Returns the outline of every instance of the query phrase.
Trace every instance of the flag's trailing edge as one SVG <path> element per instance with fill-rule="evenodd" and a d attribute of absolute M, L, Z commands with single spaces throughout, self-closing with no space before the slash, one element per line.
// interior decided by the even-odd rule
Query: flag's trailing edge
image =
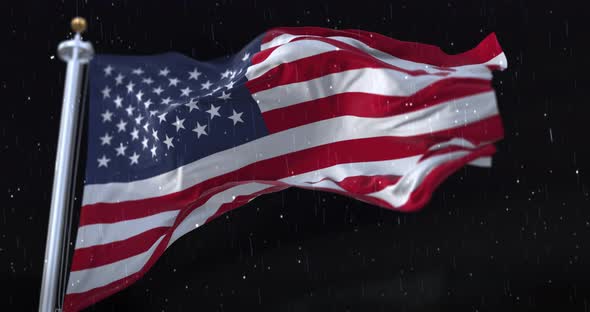
<path fill-rule="evenodd" d="M 397 40 L 366 31 L 302 27 L 274 29 L 258 37 L 231 58 L 200 62 L 176 53 L 147 56 L 99 55 L 90 64 L 90 105 L 86 175 L 80 221 L 63 311 L 77 311 L 129 286 L 143 275 L 172 243 L 183 235 L 224 213 L 245 204 L 259 195 L 280 191 L 292 186 L 338 193 L 392 210 L 413 211 L 425 205 L 436 187 L 448 176 L 464 165 L 490 166 L 495 143 L 504 135 L 491 82 L 493 70 L 506 68 L 507 61 L 493 33 L 472 50 L 456 55 L 448 55 L 435 46 Z"/>

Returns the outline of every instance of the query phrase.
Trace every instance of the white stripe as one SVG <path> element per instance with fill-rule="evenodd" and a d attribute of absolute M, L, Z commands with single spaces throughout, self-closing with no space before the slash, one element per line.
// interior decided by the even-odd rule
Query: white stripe
<path fill-rule="evenodd" d="M 432 146 L 427 150 L 431 151 L 441 149 L 450 146 L 458 146 L 466 148 L 473 148 L 476 146 L 469 141 L 463 138 L 454 138 L 446 142 L 442 142 Z M 481 157 L 471 161 L 467 164 L 470 165 L 480 167 L 491 167 L 492 163 L 492 158 L 488 156 L 484 157 Z M 494 142 L 481 142 L 479 146 L 488 144 L 492 144 Z"/>
<path fill-rule="evenodd" d="M 453 146 L 457 146 L 467 148 L 474 148 L 475 146 L 474 144 L 467 140 L 463 138 L 451 138 L 453 139 L 447 141 L 438 143 L 432 146 L 427 150 L 431 151 L 438 150 L 446 147 Z"/>
<path fill-rule="evenodd" d="M 67 288 L 67 294 L 82 293 L 98 287 L 104 286 L 118 280 L 129 276 L 140 271 L 150 258 L 165 235 L 163 235 L 154 243 L 150 249 L 143 253 L 109 264 L 102 266 L 84 270 L 70 272 Z"/>
<path fill-rule="evenodd" d="M 431 74 L 443 72 L 435 67 L 431 67 L 431 64 L 415 62 L 402 59 L 371 47 L 361 41 L 348 37 L 327 37 L 355 47 L 384 62 L 404 69 L 413 71 L 416 70 L 423 70 Z M 503 52 L 482 64 L 480 65 L 497 65 L 504 69 L 507 65 L 507 61 Z M 458 70 L 470 66 L 476 66 L 481 64 L 469 64 L 471 65 L 466 65 L 447 67 L 445 68 Z"/>
<path fill-rule="evenodd" d="M 246 184 L 241 184 L 218 193 L 213 196 L 201 206 L 193 210 L 175 229 L 168 244 L 168 247 L 175 241 L 182 236 L 204 224 L 207 220 L 209 218 L 215 214 L 223 204 L 234 202 L 237 196 L 250 195 L 257 192 L 274 187 L 274 185 L 263 184 L 259 183 L 248 183 Z"/>
<path fill-rule="evenodd" d="M 156 197 L 180 191 L 213 177 L 233 171 L 255 162 L 326 144 L 347 140 L 385 136 L 410 136 L 424 134 L 465 125 L 497 114 L 497 110 L 494 92 L 490 91 L 473 96 L 460 98 L 406 114 L 379 118 L 367 118 L 352 116 L 343 116 L 308 124 L 263 137 L 257 140 L 206 157 L 163 174 L 146 179 L 132 182 L 86 185 L 84 189 L 83 205 L 101 202 L 116 202 Z"/>
<path fill-rule="evenodd" d="M 329 52 L 343 50 L 340 48 L 325 42 L 313 39 L 314 38 L 323 38 L 330 39 L 344 43 L 354 47 L 364 52 L 369 56 L 388 64 L 405 70 L 412 71 L 422 70 L 430 74 L 447 73 L 454 70 L 456 71 L 465 70 L 472 66 L 493 65 L 497 65 L 505 69 L 507 64 L 506 58 L 503 52 L 495 57 L 482 64 L 479 63 L 459 66 L 448 67 L 444 71 L 430 64 L 416 62 L 405 60 L 373 48 L 358 40 L 352 38 L 336 36 L 332 37 L 327 37 L 311 36 L 313 38 L 301 40 L 282 45 L 271 52 L 263 62 L 248 67 L 246 74 L 247 80 L 252 80 L 261 76 L 268 71 L 281 64 L 293 62 L 305 58 Z"/>
<path fill-rule="evenodd" d="M 76 249 L 106 244 L 126 239 L 158 227 L 168 227 L 173 225 L 176 217 L 180 210 L 168 211 L 140 218 L 112 223 L 87 225 L 79 227 L 77 236 Z"/>
<path fill-rule="evenodd" d="M 387 161 L 379 161 L 375 162 L 342 164 L 303 174 L 279 180 L 293 186 L 311 189 L 315 188 L 328 189 L 350 193 L 339 186 L 336 182 L 340 182 L 348 177 L 360 175 L 370 176 L 373 175 L 391 175 L 402 176 L 396 184 L 387 187 L 377 192 L 371 193 L 365 195 L 382 199 L 397 208 L 405 204 L 411 194 L 420 184 L 429 172 L 438 166 L 446 162 L 460 158 L 470 153 L 469 151 L 456 151 L 434 156 L 417 163 L 421 156 L 417 156 Z M 487 158 L 491 159 L 491 157 L 483 157 L 479 159 Z"/>
<path fill-rule="evenodd" d="M 332 166 L 300 174 L 287 177 L 279 180 L 290 185 L 306 187 L 324 187 L 332 184 L 331 180 L 339 182 L 349 177 L 353 176 L 392 175 L 400 176 L 404 175 L 414 167 L 422 155 L 408 157 L 389 160 L 366 162 L 359 162 L 339 164 Z M 340 187 L 334 184 L 341 191 Z"/>
<path fill-rule="evenodd" d="M 300 40 L 280 47 L 271 52 L 267 58 L 263 62 L 249 66 L 246 72 L 246 76 L 248 80 L 252 80 L 262 75 L 269 70 L 283 63 L 287 63 L 308 57 L 313 56 L 332 51 L 338 51 L 339 48 L 331 44 L 316 40 Z"/>
<path fill-rule="evenodd" d="M 490 156 L 486 157 L 481 157 L 474 160 L 468 163 L 470 165 L 479 167 L 483 167 L 488 168 L 492 166 L 492 157 L 488 157 Z"/>
<path fill-rule="evenodd" d="M 450 78 L 475 78 L 488 80 L 492 78 L 491 72 L 484 66 L 472 67 L 468 70 L 456 71 L 445 77 L 428 75 L 412 77 L 396 70 L 377 68 L 365 68 L 345 71 L 327 75 L 307 81 L 282 85 L 252 94 L 259 106 L 262 113 L 318 99 L 337 94 L 355 92 L 367 93 L 386 96 L 409 96 L 423 89 L 436 82 Z"/>
<path fill-rule="evenodd" d="M 387 187 L 377 192 L 366 195 L 379 198 L 391 204 L 396 207 L 399 207 L 405 204 L 409 198 L 410 194 L 420 185 L 423 180 L 433 169 L 446 162 L 457 159 L 470 153 L 467 151 L 457 151 L 449 153 L 430 157 L 419 163 L 415 166 L 395 184 Z"/>
<path fill-rule="evenodd" d="M 282 34 L 274 38 L 270 41 L 261 45 L 261 51 L 281 45 L 291 41 L 292 39 L 303 36 L 303 35 Z"/>

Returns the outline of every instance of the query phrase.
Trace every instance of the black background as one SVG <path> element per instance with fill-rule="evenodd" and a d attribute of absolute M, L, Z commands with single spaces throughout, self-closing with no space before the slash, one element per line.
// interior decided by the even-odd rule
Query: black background
<path fill-rule="evenodd" d="M 193 232 L 176 242 L 141 280 L 125 290 L 87 309 L 91 311 L 510 311 L 590 311 L 589 258 L 590 218 L 589 157 L 588 24 L 590 13 L 578 3 L 559 0 L 545 5 L 538 1 L 341 1 L 306 3 L 295 1 L 170 1 L 140 1 L 5 1 L 1 3 L 0 114 L 0 152 L 2 165 L 0 223 L 0 311 L 35 311 L 38 303 L 65 66 L 56 56 L 56 45 L 69 36 L 69 20 L 78 14 L 87 18 L 90 27 L 84 38 L 91 41 L 98 53 L 143 54 L 178 51 L 203 61 L 235 52 L 257 35 L 274 26 L 321 26 L 341 29 L 360 28 L 400 39 L 434 44 L 451 54 L 472 48 L 489 33 L 495 31 L 508 58 L 508 70 L 495 73 L 494 83 L 506 132 L 491 169 L 469 167 L 459 171 L 440 186 L 430 203 L 419 213 L 400 214 L 332 194 L 293 189 L 263 196 Z"/>

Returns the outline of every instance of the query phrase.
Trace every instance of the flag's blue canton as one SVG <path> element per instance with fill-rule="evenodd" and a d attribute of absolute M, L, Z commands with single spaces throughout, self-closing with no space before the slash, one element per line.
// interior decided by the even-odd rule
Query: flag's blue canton
<path fill-rule="evenodd" d="M 259 109 L 245 86 L 245 74 L 252 56 L 260 50 L 260 37 L 232 57 L 208 62 L 200 62 L 178 53 L 171 53 L 149 56 L 126 56 L 100 55 L 94 58 L 90 65 L 90 99 L 87 162 L 85 184 L 116 182 L 126 182 L 147 178 L 166 172 L 217 152 L 243 144 L 268 134 Z"/>

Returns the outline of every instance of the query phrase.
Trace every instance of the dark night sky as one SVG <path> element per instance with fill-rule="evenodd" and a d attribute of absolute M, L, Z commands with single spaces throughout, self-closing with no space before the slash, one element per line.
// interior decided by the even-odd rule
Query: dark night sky
<path fill-rule="evenodd" d="M 0 148 L 2 163 L 0 233 L 0 311 L 33 311 L 37 310 L 65 66 L 55 55 L 57 44 L 68 36 L 70 18 L 79 14 L 90 21 L 86 39 L 91 41 L 98 53 L 143 54 L 178 51 L 203 61 L 235 52 L 257 35 L 274 26 L 314 26 L 365 29 L 400 39 L 434 44 L 451 54 L 472 48 L 490 32 L 495 32 L 508 58 L 508 70 L 495 73 L 494 83 L 506 132 L 491 169 L 468 167 L 444 181 L 423 211 L 411 214 L 396 213 L 333 194 L 293 189 L 263 196 L 195 231 L 176 242 L 145 277 L 131 287 L 87 309 L 91 311 L 433 311 L 557 311 L 588 311 L 590 307 L 590 202 L 588 130 L 590 111 L 588 87 L 588 10 L 561 0 L 546 6 L 537 1 L 355 1 L 337 1 L 308 4 L 295 1 L 219 1 L 124 1 L 113 3 L 109 1 L 3 1 L 0 10 L 2 38 L 0 65 L 0 98 L 2 102 Z"/>

